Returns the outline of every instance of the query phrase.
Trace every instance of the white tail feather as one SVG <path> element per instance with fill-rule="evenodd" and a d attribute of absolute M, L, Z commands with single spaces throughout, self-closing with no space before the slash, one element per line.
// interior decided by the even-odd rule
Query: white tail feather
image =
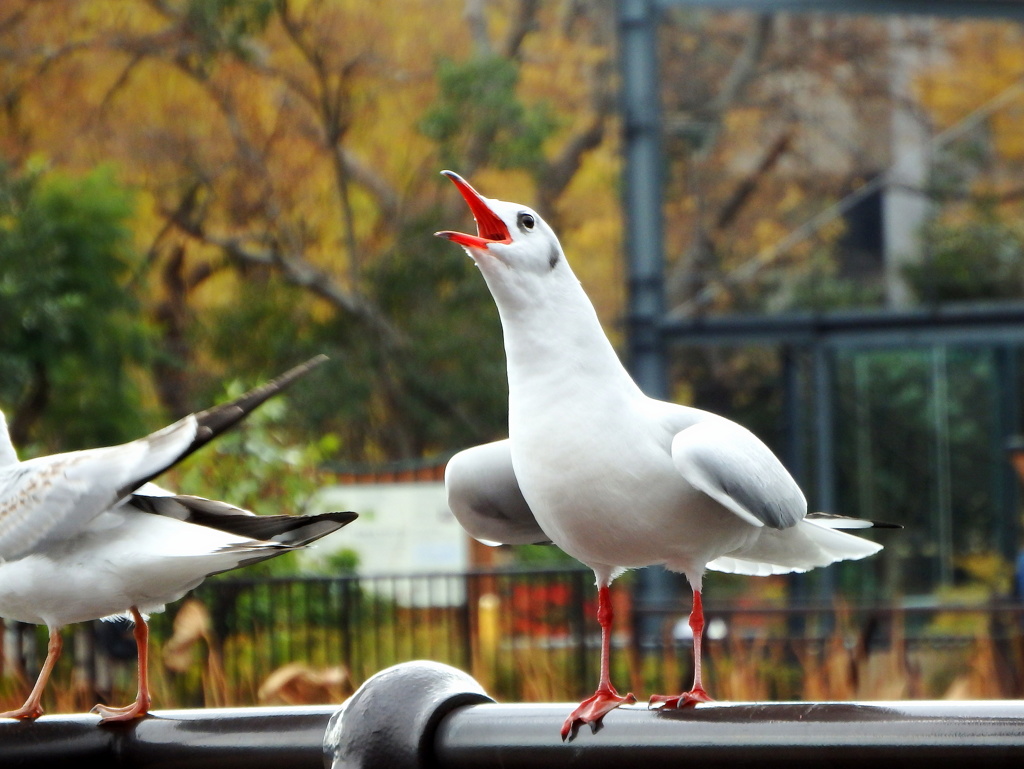
<path fill-rule="evenodd" d="M 710 562 L 706 568 L 717 571 L 757 576 L 795 572 L 802 572 L 839 561 L 861 559 L 881 551 L 882 545 L 832 528 L 826 523 L 806 519 L 798 525 L 781 531 L 768 528 L 762 530 L 756 542 L 747 548 L 727 554 Z"/>

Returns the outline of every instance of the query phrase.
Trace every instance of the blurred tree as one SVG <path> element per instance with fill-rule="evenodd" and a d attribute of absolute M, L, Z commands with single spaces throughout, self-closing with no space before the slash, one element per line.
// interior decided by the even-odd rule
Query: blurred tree
<path fill-rule="evenodd" d="M 340 436 L 339 458 L 360 461 L 434 454 L 503 433 L 505 387 L 496 314 L 469 260 L 429 236 L 434 230 L 466 219 L 464 204 L 438 175 L 440 157 L 497 195 L 532 201 L 561 223 L 567 249 L 577 237 L 590 253 L 580 273 L 603 278 L 595 294 L 606 317 L 615 314 L 623 295 L 614 260 L 618 243 L 614 143 L 608 140 L 612 112 L 610 3 L 557 5 L 517 0 L 485 10 L 478 1 L 398 2 L 372 8 L 353 0 L 127 0 L 55 0 L 49 5 L 17 1 L 0 12 L 1 153 L 16 167 L 41 152 L 58 165 L 83 170 L 107 159 L 139 194 L 133 234 L 147 256 L 138 281 L 146 312 L 158 331 L 160 354 L 153 361 L 153 386 L 165 410 L 177 416 L 210 402 L 226 374 L 267 375 L 311 351 L 333 354 L 332 384 L 314 396 L 297 387 L 307 430 Z"/>
<path fill-rule="evenodd" d="M 823 226 L 807 226 L 818 214 L 888 165 L 889 41 L 884 20 L 813 14 L 728 14 L 680 10 L 670 13 L 663 36 L 665 139 L 669 161 L 667 217 L 668 303 L 676 313 L 774 310 L 809 298 L 807 290 L 843 271 L 836 244 L 845 229 L 840 216 Z M 797 283 L 803 283 L 798 300 L 793 295 Z"/>
<path fill-rule="evenodd" d="M 908 281 L 918 298 L 928 302 L 974 301 L 1018 299 L 1024 296 L 1024 235 L 1018 226 L 1002 222 L 998 217 L 992 215 L 959 223 L 936 221 L 927 226 L 924 233 L 927 257 L 923 264 L 906 267 Z"/>
<path fill-rule="evenodd" d="M 542 146 L 555 127 L 553 115 L 545 103 L 529 108 L 522 103 L 516 93 L 519 77 L 517 64 L 508 58 L 495 55 L 486 55 L 458 62 L 446 58 L 439 61 L 437 72 L 439 91 L 437 100 L 420 122 L 420 130 L 438 143 L 442 163 L 473 170 L 489 161 L 499 168 L 537 168 L 544 163 Z"/>
<path fill-rule="evenodd" d="M 132 197 L 117 181 L 109 168 L 101 168 L 81 178 L 37 169 L 18 174 L 0 165 L 0 399 L 11 409 L 7 414 L 14 444 L 24 446 L 32 439 L 60 434 L 62 448 L 76 448 L 120 441 L 142 431 L 140 391 L 130 373 L 132 366 L 149 360 L 150 336 L 134 292 L 139 259 L 131 247 L 128 225 L 133 212 Z"/>
<path fill-rule="evenodd" d="M 1024 32 L 1018 24 L 988 25 L 960 25 L 949 28 L 944 42 L 950 58 L 923 72 L 916 86 L 923 108 L 936 125 L 946 127 L 944 140 L 933 149 L 928 187 L 919 191 L 932 202 L 932 218 L 922 231 L 926 257 L 921 264 L 908 269 L 908 280 L 921 302 L 977 301 L 1024 298 L 1024 234 L 1019 226 L 1024 196 L 1024 145 L 1021 141 L 1019 116 L 1024 93 L 1020 77 L 1024 67 Z"/>

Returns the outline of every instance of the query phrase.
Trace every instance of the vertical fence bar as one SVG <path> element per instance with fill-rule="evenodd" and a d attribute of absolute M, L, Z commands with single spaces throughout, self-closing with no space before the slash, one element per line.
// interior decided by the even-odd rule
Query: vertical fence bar
<path fill-rule="evenodd" d="M 478 586 L 479 579 L 478 575 L 466 573 L 462 578 L 463 584 L 464 599 L 459 617 L 461 626 L 461 633 L 463 662 L 462 669 L 473 670 L 472 635 L 472 605 L 478 598 L 479 591 Z"/>
<path fill-rule="evenodd" d="M 401 641 L 401 637 L 398 631 L 399 602 L 398 577 L 392 577 L 389 584 L 390 590 L 390 599 L 389 603 L 386 607 L 389 615 L 389 620 L 391 640 L 391 656 L 389 659 L 389 664 L 393 664 L 401 660 L 401 656 L 400 645 Z"/>
<path fill-rule="evenodd" d="M 834 384 L 834 352 L 818 339 L 813 346 L 812 355 L 814 383 L 814 401 L 815 449 L 816 509 L 828 512 L 836 511 L 836 481 L 834 424 L 835 412 L 833 400 Z M 819 588 L 818 595 L 824 597 L 834 594 L 835 570 L 823 569 L 817 576 Z"/>
<path fill-rule="evenodd" d="M 572 611 L 570 615 L 575 651 L 574 658 L 576 670 L 576 696 L 585 696 L 587 683 L 590 679 L 588 661 L 590 656 L 587 649 L 587 620 L 585 611 L 586 589 L 585 578 L 583 572 L 575 572 L 572 576 Z"/>
<path fill-rule="evenodd" d="M 1019 511 L 1020 481 L 1006 454 L 1011 442 L 1022 430 L 1020 393 L 1019 348 L 1003 343 L 995 348 L 993 365 L 996 395 L 993 405 L 993 420 L 996 428 L 992 431 L 993 496 L 996 510 L 1000 512 L 997 539 L 1000 544 L 1003 556 L 1012 561 L 1017 557 L 1021 531 Z"/>
<path fill-rule="evenodd" d="M 286 663 L 293 658 L 294 639 L 288 629 L 296 627 L 298 620 L 299 608 L 296 604 L 291 585 L 288 581 L 275 581 L 269 585 L 270 596 L 267 607 L 274 605 L 275 601 L 283 599 L 286 607 L 286 620 L 287 624 L 283 626 L 279 624 L 279 614 L 275 613 L 267 618 L 267 626 L 272 629 L 275 638 L 280 639 L 281 645 L 280 662 L 271 669 Z"/>
<path fill-rule="evenodd" d="M 303 595 L 304 614 L 304 651 L 306 663 L 312 666 L 317 665 L 314 656 L 314 636 L 318 634 L 318 629 L 320 625 L 320 618 L 314 614 L 312 607 L 313 603 L 312 597 L 315 591 L 320 594 L 320 579 L 310 582 L 298 580 L 294 581 Z M 322 593 L 317 602 L 323 607 Z"/>

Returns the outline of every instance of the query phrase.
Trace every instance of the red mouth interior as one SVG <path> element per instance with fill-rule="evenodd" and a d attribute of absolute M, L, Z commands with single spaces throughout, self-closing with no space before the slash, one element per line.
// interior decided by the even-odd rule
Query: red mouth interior
<path fill-rule="evenodd" d="M 463 245 L 485 248 L 491 243 L 510 243 L 511 239 L 507 226 L 497 215 L 492 212 L 483 199 L 468 183 L 455 173 L 448 171 L 441 172 L 451 179 L 465 199 L 474 217 L 477 227 L 477 236 L 448 231 L 436 233 L 439 237 L 443 237 Z"/>

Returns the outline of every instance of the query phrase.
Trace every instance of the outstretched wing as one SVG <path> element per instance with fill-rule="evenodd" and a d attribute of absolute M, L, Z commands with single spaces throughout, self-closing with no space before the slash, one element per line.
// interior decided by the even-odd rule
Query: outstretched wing
<path fill-rule="evenodd" d="M 0 469 L 0 559 L 14 558 L 47 542 L 74 537 L 98 515 L 118 503 L 124 496 L 120 489 L 131 485 L 133 480 L 150 476 L 171 465 L 186 451 L 196 436 L 197 424 L 194 416 L 189 416 L 171 426 L 138 440 L 123 445 L 45 456 Z"/>
<path fill-rule="evenodd" d="M 486 544 L 545 544 L 551 541 L 541 528 L 520 489 L 512 465 L 509 441 L 504 440 L 473 447 L 457 454 L 446 464 L 445 481 L 449 508 L 470 535 Z"/>
<path fill-rule="evenodd" d="M 318 356 L 227 403 L 190 415 L 163 429 L 126 444 L 46 456 L 18 463 L 9 461 L 12 451 L 3 450 L 4 463 L 0 467 L 0 559 L 15 558 L 37 547 L 76 536 L 98 515 L 120 503 L 135 490 L 237 423 L 261 404 L 325 361 L 326 356 Z"/>
<path fill-rule="evenodd" d="M 677 470 L 691 485 L 714 499 L 736 515 L 754 526 L 784 529 L 795 525 L 805 517 L 807 510 L 805 497 L 791 475 L 767 446 L 748 430 L 726 419 L 709 419 L 690 426 L 675 435 L 671 447 L 672 459 Z"/>

